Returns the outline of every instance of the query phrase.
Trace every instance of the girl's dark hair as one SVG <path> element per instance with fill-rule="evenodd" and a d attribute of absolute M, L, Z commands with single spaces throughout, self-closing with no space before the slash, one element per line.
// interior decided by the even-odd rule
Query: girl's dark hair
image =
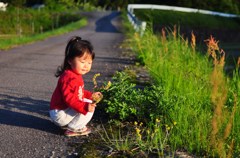
<path fill-rule="evenodd" d="M 92 44 L 88 41 L 86 40 L 82 40 L 82 38 L 77 36 L 73 36 L 69 41 L 66 47 L 65 52 L 65 56 L 63 64 L 57 68 L 57 70 L 55 74 L 56 77 L 58 77 L 66 70 L 71 68 L 69 61 L 75 58 L 76 57 L 81 57 L 86 53 L 90 55 L 91 55 L 92 59 L 93 60 L 95 56 L 95 53 L 93 52 L 93 48 Z"/>

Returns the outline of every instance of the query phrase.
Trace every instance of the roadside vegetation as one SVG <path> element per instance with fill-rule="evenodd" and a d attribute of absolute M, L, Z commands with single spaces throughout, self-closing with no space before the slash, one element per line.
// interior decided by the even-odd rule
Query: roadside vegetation
<path fill-rule="evenodd" d="M 197 48 L 196 37 L 192 32 L 190 40 L 183 38 L 178 32 L 177 26 L 170 30 L 162 29 L 161 34 L 154 34 L 151 28 L 146 31 L 142 37 L 129 28 L 126 28 L 128 36 L 125 46 L 133 52 L 135 52 L 137 57 L 137 65 L 145 68 L 151 76 L 151 83 L 139 89 L 136 80 L 137 74 L 130 70 L 126 70 L 122 72 L 117 72 L 113 78 L 111 87 L 106 90 L 102 89 L 105 96 L 99 107 L 106 111 L 110 120 L 109 125 L 103 124 L 103 131 L 99 131 L 100 136 L 104 142 L 103 146 L 108 149 L 108 157 L 115 157 L 120 156 L 125 157 L 154 157 L 177 156 L 183 152 L 190 156 L 192 155 L 200 157 L 236 157 L 240 156 L 240 138 L 238 133 L 240 129 L 239 88 L 239 61 L 231 77 L 227 76 L 223 70 L 225 62 L 225 53 L 219 46 L 219 42 L 211 36 L 205 41 L 207 48 L 206 52 L 202 52 Z"/>
<path fill-rule="evenodd" d="M 21 45 L 34 42 L 41 40 L 43 40 L 52 36 L 59 35 L 78 29 L 86 25 L 87 24 L 87 20 L 84 18 L 82 18 L 82 19 L 75 22 L 73 22 L 69 24 L 56 29 L 43 32 L 38 34 L 30 35 L 20 35 L 22 36 L 15 35 L 11 35 L 3 37 L 0 37 L 0 49 L 4 50 L 15 47 Z"/>
<path fill-rule="evenodd" d="M 87 4 L 76 6 L 68 8 L 64 5 L 60 5 L 53 7 L 47 7 L 36 9 L 29 8 L 25 7 L 10 7 L 4 12 L 0 12 L 0 49 L 8 49 L 18 45 L 23 44 L 30 43 L 38 40 L 42 40 L 48 37 L 61 34 L 66 33 L 70 31 L 78 29 L 86 25 L 88 21 L 84 17 L 80 15 L 81 11 L 85 11 L 96 10 L 97 8 L 90 5 L 91 4 L 85 3 Z"/>
<path fill-rule="evenodd" d="M 176 24 L 178 30 L 177 30 L 181 37 L 186 39 L 191 40 L 191 35 L 193 31 L 196 37 L 196 47 L 202 51 L 202 52 L 206 52 L 207 47 L 204 41 L 210 37 L 212 34 L 216 39 L 220 41 L 219 44 L 220 47 L 225 50 L 226 54 L 226 58 L 225 59 L 226 63 L 226 67 L 228 67 L 232 69 L 232 65 L 236 65 L 237 59 L 234 54 L 240 50 L 239 39 L 240 34 L 238 30 L 240 29 L 240 17 L 236 18 L 227 18 L 218 16 L 201 14 L 197 13 L 187 13 L 176 11 L 149 10 L 143 9 L 135 9 L 134 14 L 142 21 L 146 21 L 148 26 L 148 27 L 152 27 L 154 34 L 161 34 L 162 28 L 164 28 L 167 30 L 173 30 L 173 28 Z"/>

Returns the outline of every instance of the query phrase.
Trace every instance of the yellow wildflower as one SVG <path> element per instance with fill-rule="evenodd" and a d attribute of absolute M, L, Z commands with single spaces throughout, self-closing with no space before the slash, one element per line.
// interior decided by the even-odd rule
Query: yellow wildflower
<path fill-rule="evenodd" d="M 172 129 L 168 126 L 167 125 L 166 130 L 169 130 Z"/>
<path fill-rule="evenodd" d="M 140 129 L 136 127 L 135 129 L 137 134 L 137 137 L 141 140 L 142 139 L 142 135 L 140 134 L 141 130 Z"/>
<path fill-rule="evenodd" d="M 135 121 L 134 124 L 136 127 L 138 124 L 138 122 Z"/>
<path fill-rule="evenodd" d="M 136 129 L 137 134 L 138 134 L 142 131 L 140 129 L 136 127 L 135 129 Z"/>

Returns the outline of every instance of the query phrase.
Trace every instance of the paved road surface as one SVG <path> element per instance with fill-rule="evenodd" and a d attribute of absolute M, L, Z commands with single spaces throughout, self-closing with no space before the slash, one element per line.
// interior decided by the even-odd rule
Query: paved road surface
<path fill-rule="evenodd" d="M 68 145 L 72 141 L 76 141 L 76 138 L 67 138 L 63 136 L 61 131 L 49 121 L 48 113 L 49 101 L 58 79 L 54 77 L 55 69 L 62 63 L 63 59 L 64 49 L 69 38 L 74 35 L 78 35 L 85 39 L 90 40 L 94 45 L 96 56 L 91 72 L 85 76 L 85 84 L 88 89 L 92 87 L 92 83 L 91 79 L 94 74 L 99 72 L 103 75 L 100 78 L 107 81 L 112 74 L 129 62 L 119 57 L 121 51 L 118 46 L 124 38 L 121 32 L 121 21 L 118 12 L 99 12 L 97 13 L 85 13 L 89 18 L 89 25 L 85 27 L 67 34 L 50 38 L 46 40 L 19 47 L 6 51 L 0 51 L 0 157 L 14 158 L 21 157 L 27 158 L 58 157 L 74 157 L 75 153 L 74 149 Z"/>

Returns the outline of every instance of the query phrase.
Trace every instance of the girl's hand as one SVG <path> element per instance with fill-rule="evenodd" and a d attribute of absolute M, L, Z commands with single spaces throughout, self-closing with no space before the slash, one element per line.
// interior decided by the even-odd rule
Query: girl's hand
<path fill-rule="evenodd" d="M 92 103 L 94 104 L 88 104 L 88 111 L 90 112 L 94 112 L 96 105 L 97 104 Z"/>

